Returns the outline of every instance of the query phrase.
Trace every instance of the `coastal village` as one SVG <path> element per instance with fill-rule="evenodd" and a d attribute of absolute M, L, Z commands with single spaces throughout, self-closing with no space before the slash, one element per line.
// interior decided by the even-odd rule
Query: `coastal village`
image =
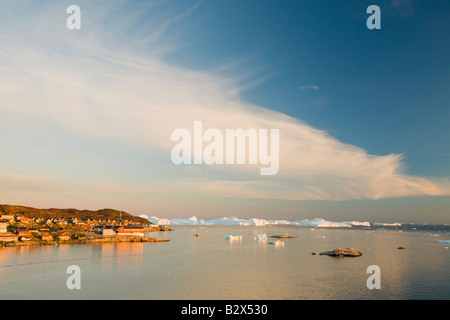
<path fill-rule="evenodd" d="M 160 231 L 170 231 L 174 230 L 162 225 L 138 223 L 134 221 L 126 219 L 120 219 L 116 220 L 112 219 L 84 219 L 60 217 L 61 218 L 30 218 L 18 215 L 0 215 L 0 247 L 23 245 L 35 245 L 69 243 L 83 243 L 122 242 L 150 242 L 169 241 L 164 239 L 149 238 L 145 236 L 146 233 Z"/>

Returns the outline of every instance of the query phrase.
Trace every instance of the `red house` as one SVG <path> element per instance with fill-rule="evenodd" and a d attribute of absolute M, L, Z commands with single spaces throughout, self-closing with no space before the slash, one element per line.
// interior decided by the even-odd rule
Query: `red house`
<path fill-rule="evenodd" d="M 144 236 L 144 228 L 139 226 L 122 226 L 118 228 L 117 229 L 117 234 L 120 235 L 142 236 Z"/>

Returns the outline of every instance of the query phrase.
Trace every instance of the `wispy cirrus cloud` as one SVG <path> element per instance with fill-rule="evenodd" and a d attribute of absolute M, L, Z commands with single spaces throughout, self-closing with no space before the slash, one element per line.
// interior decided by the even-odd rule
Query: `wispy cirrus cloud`
<path fill-rule="evenodd" d="M 325 132 L 284 114 L 246 102 L 238 95 L 246 86 L 232 78 L 213 73 L 188 69 L 166 62 L 164 58 L 166 53 L 177 48 L 177 37 L 171 37 L 171 24 L 178 23 L 196 9 L 199 4 L 195 3 L 183 13 L 177 13 L 174 19 L 154 15 L 147 18 L 168 21 L 162 29 L 152 30 L 146 39 L 139 35 L 115 33 L 117 25 L 105 30 L 104 25 L 109 18 L 104 9 L 90 4 L 83 8 L 83 12 L 93 11 L 96 20 L 83 23 L 83 29 L 78 33 L 68 31 L 56 17 L 55 7 L 49 7 L 33 16 L 23 15 L 14 25 L 26 22 L 37 27 L 27 33 L 11 31 L 8 19 L 1 19 L 0 26 L 6 31 L 0 37 L 0 113 L 31 114 L 50 119 L 57 124 L 55 130 L 85 137 L 100 144 L 107 144 L 118 152 L 126 144 L 159 158 L 157 167 L 143 162 L 133 168 L 125 157 L 124 162 L 111 164 L 110 174 L 101 175 L 95 168 L 80 169 L 79 175 L 89 174 L 90 178 L 73 187 L 73 172 L 58 175 L 58 185 L 64 181 L 74 189 L 65 199 L 72 198 L 82 202 L 86 189 L 112 201 L 126 188 L 133 191 L 133 203 L 160 196 L 177 198 L 182 195 L 185 203 L 204 197 L 218 197 L 299 200 L 323 200 L 374 199 L 423 195 L 450 195 L 450 186 L 447 180 L 412 176 L 403 173 L 403 156 L 399 154 L 371 155 L 362 149 L 339 141 Z M 191 129 L 195 120 L 202 120 L 205 127 L 223 130 L 230 128 L 280 129 L 280 172 L 275 176 L 259 177 L 259 166 L 212 166 L 176 167 L 170 162 L 171 132 L 178 128 Z M 139 15 L 130 1 L 110 2 L 117 9 L 129 6 L 134 9 L 121 11 L 120 27 L 130 26 Z M 9 197 L 16 198 L 21 195 L 20 176 L 7 175 L 3 180 L 6 186 L 14 186 Z M 70 167 L 71 163 L 83 161 L 79 159 L 62 158 L 56 152 L 56 156 L 45 158 L 49 166 Z M 131 170 L 164 172 L 155 180 L 137 181 Z M 84 150 L 87 155 L 107 164 L 111 162 L 111 156 L 101 150 Z M 41 175 L 40 169 L 31 162 L 24 167 L 14 166 L 15 170 L 29 172 L 35 170 L 34 175 Z M 39 180 L 45 186 L 55 186 L 44 179 L 31 179 L 31 187 L 39 193 Z M 319 90 L 318 85 L 301 86 L 301 90 Z M 68 139 L 65 148 L 75 148 L 75 141 Z M 144 51 L 142 39 L 154 47 Z M 36 144 L 24 144 L 24 148 L 30 150 L 36 149 Z M 88 189 L 79 186 L 90 185 Z"/>
<path fill-rule="evenodd" d="M 309 85 L 307 86 L 301 86 L 300 89 L 303 90 L 314 90 L 318 91 L 319 90 L 319 86 L 315 85 Z"/>

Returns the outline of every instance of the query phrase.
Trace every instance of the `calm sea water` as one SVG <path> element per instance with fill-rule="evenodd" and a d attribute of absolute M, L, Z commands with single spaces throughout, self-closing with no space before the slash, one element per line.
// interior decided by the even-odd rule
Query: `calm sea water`
<path fill-rule="evenodd" d="M 156 243 L 103 244 L 0 248 L 0 299 L 163 299 L 167 300 L 190 299 L 296 299 L 450 299 L 450 252 L 449 245 L 437 241 L 450 239 L 449 232 L 440 232 L 337 229 L 302 229 L 291 226 L 255 227 L 236 227 L 210 226 L 204 227 L 178 226 L 174 232 L 161 232 L 150 234 L 155 237 L 169 238 L 170 242 Z M 360 258 L 336 258 L 310 254 L 342 247 L 353 247 L 364 253 Z M 259 233 L 271 235 L 288 233 L 298 238 L 284 240 L 285 247 L 275 246 L 253 239 Z M 78 265 L 81 270 L 81 290 L 67 290 L 66 281 L 69 276 L 66 272 L 69 265 Z M 369 290 L 365 284 L 369 275 L 366 271 L 369 265 L 378 265 L 381 270 L 381 290 Z M 224 235 L 242 235 L 242 241 L 226 241 Z M 200 238 L 193 236 L 199 231 Z M 399 245 L 406 250 L 398 250 Z"/>

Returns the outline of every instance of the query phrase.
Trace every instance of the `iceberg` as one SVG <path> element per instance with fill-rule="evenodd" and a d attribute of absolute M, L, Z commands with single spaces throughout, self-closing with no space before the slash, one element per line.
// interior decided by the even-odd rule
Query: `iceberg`
<path fill-rule="evenodd" d="M 166 219 L 161 219 L 157 217 L 153 216 L 149 217 L 146 218 L 146 219 L 151 222 L 158 225 L 170 225 L 170 220 Z"/>
<path fill-rule="evenodd" d="M 292 222 L 287 220 L 267 220 L 266 223 L 268 225 L 288 225 L 292 224 Z"/>
<path fill-rule="evenodd" d="M 377 222 L 372 224 L 375 226 L 402 226 L 402 224 L 400 223 L 383 223 Z"/>
<path fill-rule="evenodd" d="M 286 244 L 282 241 L 277 240 L 275 241 L 271 241 L 267 243 L 273 245 L 278 246 L 283 246 Z"/>
<path fill-rule="evenodd" d="M 242 219 L 235 217 L 224 217 L 222 218 L 207 220 L 206 223 L 212 225 L 216 225 L 237 226 L 265 226 L 267 223 L 267 221 L 263 219 L 253 218 L 246 220 L 248 219 Z"/>
<path fill-rule="evenodd" d="M 226 240 L 242 240 L 242 236 L 235 236 L 231 235 L 227 235 L 223 238 Z"/>
<path fill-rule="evenodd" d="M 246 225 L 253 226 L 265 226 L 267 223 L 267 221 L 263 219 L 253 218 L 252 218 L 248 220 Z"/>
<path fill-rule="evenodd" d="M 153 216 L 148 217 L 145 215 L 141 215 L 141 217 L 145 218 L 151 222 L 160 225 L 208 225 L 231 226 L 257 226 L 284 225 L 291 225 L 310 228 L 333 228 L 331 227 L 340 228 L 358 226 L 370 227 L 371 223 L 367 222 L 351 221 L 335 222 L 326 220 L 321 218 L 317 218 L 309 220 L 308 219 L 296 221 L 280 220 L 269 220 L 257 218 L 244 219 L 233 216 L 229 217 L 225 217 L 206 220 L 198 218 L 195 216 L 188 218 L 182 218 L 166 219 Z M 375 226 L 402 226 L 398 223 L 374 223 Z"/>
<path fill-rule="evenodd" d="M 247 220 L 243 219 L 240 219 L 236 217 L 225 217 L 221 218 L 208 220 L 206 222 L 207 224 L 218 225 L 234 226 L 245 225 L 247 224 Z"/>
<path fill-rule="evenodd" d="M 348 223 L 342 222 L 333 222 L 325 220 L 321 218 L 311 219 L 313 220 L 304 219 L 306 220 L 296 221 L 295 221 L 291 223 L 297 225 L 300 227 L 305 227 L 312 228 L 310 227 L 331 228 L 333 227 L 338 228 L 347 227 L 351 227 L 353 226 Z"/>
<path fill-rule="evenodd" d="M 206 221 L 202 219 L 198 219 L 197 217 L 193 216 L 187 219 L 185 218 L 171 219 L 170 222 L 171 224 L 178 225 L 205 225 L 206 223 Z"/>
<path fill-rule="evenodd" d="M 352 221 L 345 221 L 342 223 L 348 224 L 352 226 L 360 226 L 369 227 L 371 226 L 370 222 L 366 222 Z"/>
<path fill-rule="evenodd" d="M 258 234 L 255 238 L 256 240 L 260 240 L 265 241 L 267 240 L 267 237 L 265 233 L 261 234 Z"/>

